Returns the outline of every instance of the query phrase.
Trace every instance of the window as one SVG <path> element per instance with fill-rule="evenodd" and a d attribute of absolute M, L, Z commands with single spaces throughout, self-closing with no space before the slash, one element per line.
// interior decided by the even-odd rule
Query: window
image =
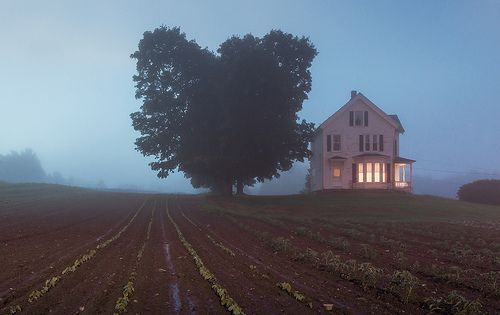
<path fill-rule="evenodd" d="M 333 135 L 333 151 L 341 151 L 341 136 L 339 135 Z"/>
<path fill-rule="evenodd" d="M 362 152 L 364 151 L 364 137 L 363 135 L 359 135 L 359 151 Z"/>
<path fill-rule="evenodd" d="M 363 183 L 381 183 L 386 182 L 387 175 L 386 172 L 387 169 L 385 163 L 374 162 L 376 163 L 368 162 L 370 163 L 361 163 L 357 164 L 358 182 Z"/>
<path fill-rule="evenodd" d="M 359 163 L 358 166 L 358 180 L 360 183 L 364 182 L 364 176 L 363 163 Z"/>
<path fill-rule="evenodd" d="M 384 140 L 383 135 L 379 135 L 379 148 L 380 152 L 384 151 Z"/>
<path fill-rule="evenodd" d="M 364 116 L 363 111 L 354 111 L 354 122 L 355 126 L 362 126 L 363 124 Z"/>
<path fill-rule="evenodd" d="M 382 163 L 374 163 L 374 182 L 378 183 L 379 181 L 380 183 L 380 164 Z"/>
<path fill-rule="evenodd" d="M 365 151 L 370 151 L 370 135 L 365 135 Z"/>
<path fill-rule="evenodd" d="M 373 151 L 378 151 L 378 135 L 373 135 Z"/>
<path fill-rule="evenodd" d="M 327 135 L 327 145 L 326 143 L 327 147 L 327 152 L 331 152 L 331 146 L 332 144 L 331 135 Z"/>
<path fill-rule="evenodd" d="M 372 182 L 372 163 L 367 163 L 366 166 L 366 182 Z"/>
<path fill-rule="evenodd" d="M 382 182 L 384 182 L 385 184 L 386 180 L 386 164 L 384 163 L 380 164 L 382 165 Z"/>
<path fill-rule="evenodd" d="M 334 179 L 340 179 L 341 175 L 341 166 L 339 165 L 335 165 L 334 163 L 333 170 L 333 175 Z"/>

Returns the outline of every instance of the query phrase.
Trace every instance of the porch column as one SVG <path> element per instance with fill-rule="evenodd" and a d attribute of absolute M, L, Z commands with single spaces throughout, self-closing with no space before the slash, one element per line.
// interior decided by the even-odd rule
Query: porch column
<path fill-rule="evenodd" d="M 410 179 L 409 183 L 410 187 L 410 192 L 412 192 L 412 164 L 414 163 L 410 163 Z"/>

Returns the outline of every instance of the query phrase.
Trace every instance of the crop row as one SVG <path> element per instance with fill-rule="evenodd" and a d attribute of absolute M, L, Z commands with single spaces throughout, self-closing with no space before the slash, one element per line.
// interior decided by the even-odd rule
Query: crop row
<path fill-rule="evenodd" d="M 132 270 L 129 276 L 128 281 L 123 288 L 121 296 L 117 300 L 115 304 L 115 310 L 113 315 L 117 315 L 126 312 L 128 305 L 130 301 L 130 297 L 135 291 L 134 287 L 134 283 L 137 275 L 137 271 L 145 249 L 147 242 L 150 238 L 150 234 L 153 221 L 154 214 L 156 206 L 156 202 L 155 202 L 148 225 L 145 239 L 142 244 L 137 254 L 136 259 L 135 265 Z"/>
<path fill-rule="evenodd" d="M 220 248 L 224 251 L 231 256 L 235 257 L 235 253 L 232 250 L 228 248 L 224 245 L 222 243 L 218 242 L 209 235 L 207 234 L 208 239 L 215 245 Z"/>
<path fill-rule="evenodd" d="M 51 277 L 43 282 L 42 287 L 39 289 L 31 292 L 28 297 L 28 302 L 33 303 L 35 302 L 47 293 L 52 289 L 59 283 L 63 276 L 76 271 L 82 264 L 92 259 L 96 255 L 98 251 L 104 248 L 116 240 L 125 232 L 135 219 L 142 209 L 146 203 L 146 200 L 143 203 L 125 226 L 111 238 L 97 245 L 95 249 L 91 249 L 85 254 L 75 260 L 72 265 L 68 266 L 61 271 L 60 274 Z M 13 314 L 22 310 L 22 306 L 19 303 L 10 307 L 10 313 Z"/>
<path fill-rule="evenodd" d="M 181 242 L 186 249 L 192 257 L 195 263 L 198 268 L 200 275 L 210 284 L 212 289 L 218 296 L 220 300 L 221 305 L 225 307 L 228 311 L 235 315 L 244 315 L 243 311 L 236 301 L 230 296 L 226 289 L 221 286 L 215 276 L 204 264 L 202 260 L 190 243 L 186 240 L 183 234 L 171 216 L 167 204 L 166 212 L 169 219 L 176 231 Z"/>
<path fill-rule="evenodd" d="M 244 230 L 254 235 L 272 248 L 275 252 L 282 252 L 286 254 L 294 261 L 311 263 L 316 268 L 321 271 L 327 271 L 355 284 L 360 285 L 364 291 L 372 288 L 398 297 L 403 304 L 413 303 L 417 306 L 423 305 L 432 311 L 438 312 L 437 303 L 446 304 L 449 298 L 430 298 L 422 299 L 422 292 L 418 292 L 426 287 L 424 282 L 407 270 L 396 270 L 391 274 L 386 274 L 383 268 L 378 268 L 367 262 L 360 263 L 353 259 L 344 260 L 338 255 L 329 250 L 320 254 L 315 251 L 308 248 L 304 250 L 294 246 L 288 238 L 282 237 L 272 237 L 269 233 L 256 230 L 240 222 L 232 216 L 227 216 L 234 223 Z M 482 306 L 479 300 L 469 301 L 463 297 L 452 291 L 450 294 L 458 296 L 462 302 L 462 308 L 468 309 L 469 305 L 473 305 L 474 309 L 480 310 Z"/>
<path fill-rule="evenodd" d="M 306 296 L 298 291 L 293 289 L 290 283 L 285 282 L 281 282 L 276 284 L 276 286 L 287 293 L 298 301 L 304 303 L 310 308 L 312 309 L 313 307 L 312 301 L 306 298 Z"/>

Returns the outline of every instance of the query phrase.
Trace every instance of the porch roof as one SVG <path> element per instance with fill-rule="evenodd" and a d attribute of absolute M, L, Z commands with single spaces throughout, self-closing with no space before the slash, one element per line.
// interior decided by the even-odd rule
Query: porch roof
<path fill-rule="evenodd" d="M 416 160 L 409 159 L 407 158 L 399 157 L 395 157 L 394 159 L 394 163 L 401 163 L 410 164 L 416 162 Z"/>
<path fill-rule="evenodd" d="M 330 157 L 329 160 L 338 161 L 343 161 L 347 159 L 346 157 L 338 156 L 332 156 L 334 157 Z"/>
<path fill-rule="evenodd" d="M 352 157 L 355 158 L 361 158 L 368 157 L 368 158 L 372 157 L 385 158 L 389 158 L 389 156 L 377 153 L 363 153 Z"/>

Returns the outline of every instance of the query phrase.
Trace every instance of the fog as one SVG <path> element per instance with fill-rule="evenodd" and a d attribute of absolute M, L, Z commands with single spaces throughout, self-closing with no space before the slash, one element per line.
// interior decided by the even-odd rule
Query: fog
<path fill-rule="evenodd" d="M 5 161 L 31 149 L 40 167 L 33 169 L 32 178 L 24 174 L 17 176 L 3 173 L 3 180 L 24 181 L 44 181 L 92 187 L 179 192 L 196 192 L 182 174 L 177 173 L 160 180 L 147 164 L 151 161 L 133 149 L 137 135 L 131 127 L 130 113 L 139 109 L 140 101 L 134 99 L 135 88 L 131 76 L 135 74 L 135 63 L 129 56 L 136 49 L 143 32 L 162 25 L 180 26 L 187 36 L 212 50 L 231 35 L 253 33 L 259 37 L 275 27 L 297 35 L 309 36 L 319 53 L 312 66 L 313 87 L 300 116 L 318 125 L 347 101 L 351 90 L 358 90 L 389 114 L 398 114 L 406 130 L 401 139 L 401 156 L 417 160 L 414 170 L 416 192 L 450 195 L 459 183 L 478 178 L 500 178 L 500 125 L 497 120 L 500 116 L 500 1 L 422 1 L 415 3 L 396 1 L 273 1 L 255 1 L 244 3 L 229 1 L 205 2 L 183 1 L 91 1 L 79 2 L 57 1 L 5 1 L 0 4 L 0 96 L 0 154 Z M 267 194 L 297 192 L 303 187 L 307 165 L 298 164 L 277 182 L 260 184 L 246 190 L 250 193 Z"/>

